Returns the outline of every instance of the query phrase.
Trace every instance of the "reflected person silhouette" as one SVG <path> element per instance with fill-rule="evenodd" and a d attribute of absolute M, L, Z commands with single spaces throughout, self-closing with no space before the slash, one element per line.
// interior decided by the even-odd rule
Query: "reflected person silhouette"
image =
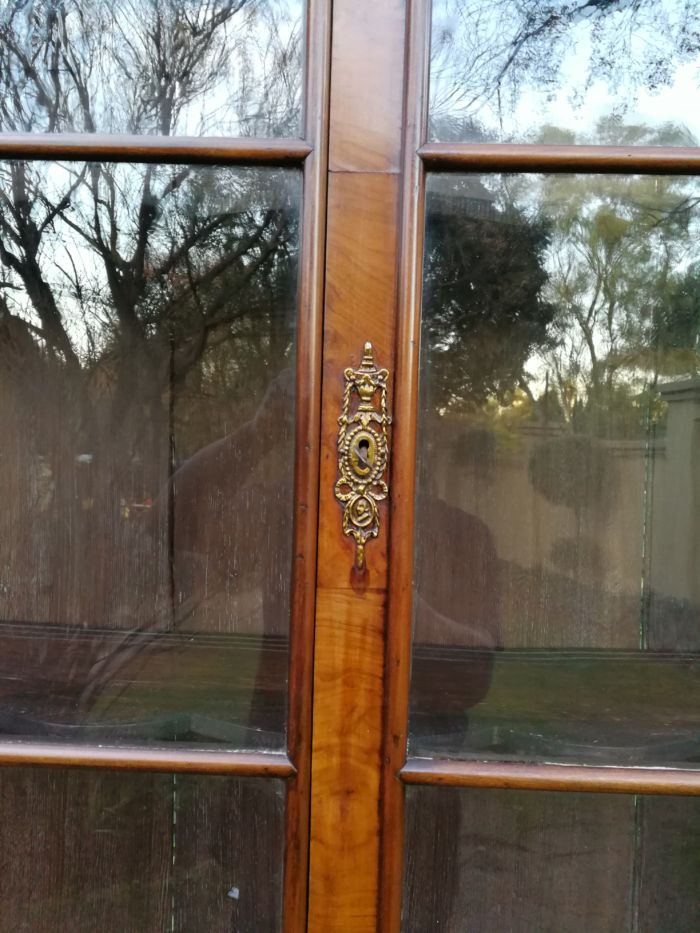
<path fill-rule="evenodd" d="M 487 695 L 491 683 L 494 655 L 500 643 L 497 609 L 497 556 L 491 532 L 481 519 L 441 498 L 432 470 L 438 459 L 429 448 L 420 452 L 415 524 L 414 635 L 409 733 L 409 753 L 436 757 L 458 754 L 468 740 L 469 711 Z M 406 837 L 408 841 L 405 892 L 421 891 L 410 903 L 410 930 L 419 933 L 434 928 L 437 917 L 451 916 L 459 888 L 460 868 L 458 856 L 461 825 L 460 792 L 446 787 L 419 800 L 409 793 L 406 804 Z M 425 838 L 426 819 L 430 829 L 430 839 Z"/>
<path fill-rule="evenodd" d="M 142 671 L 163 647 L 162 634 L 191 635 L 193 643 L 216 644 L 232 659 L 223 674 L 206 669 L 210 655 L 204 651 L 199 669 L 189 674 L 184 697 L 195 679 L 200 701 L 203 717 L 195 707 L 178 710 L 187 719 L 189 738 L 221 741 L 232 747 L 282 747 L 285 717 L 292 544 L 294 389 L 293 372 L 288 367 L 273 377 L 251 417 L 229 434 L 201 448 L 177 467 L 167 487 L 161 491 L 143 522 L 144 535 L 153 545 L 167 523 L 170 543 L 170 592 L 162 595 L 161 606 L 146 628 L 129 632 L 119 646 L 93 666 L 89 686 L 82 695 L 83 705 L 96 701 L 109 683 L 137 659 Z M 173 668 L 169 688 L 173 704 L 183 706 Z M 132 638 L 134 634 L 154 636 L 148 640 Z M 226 684 L 216 683 L 224 675 Z"/>
<path fill-rule="evenodd" d="M 252 418 L 231 434 L 203 448 L 179 467 L 172 479 L 174 622 L 180 629 L 222 632 L 253 638 L 260 651 L 256 670 L 242 669 L 231 676 L 239 678 L 238 690 L 248 705 L 248 729 L 253 732 L 282 733 L 286 706 L 286 662 L 289 625 L 292 540 L 294 393 L 293 372 L 287 368 L 272 380 Z M 261 742 L 282 741 L 259 735 Z"/>
<path fill-rule="evenodd" d="M 490 688 L 494 653 L 499 646 L 497 570 L 497 556 L 491 532 L 481 519 L 440 497 L 429 467 L 432 458 L 424 454 L 420 465 L 415 522 L 414 639 L 410 729 L 410 742 L 421 748 L 425 746 L 438 753 L 463 745 L 468 727 L 468 711 L 484 698 Z"/>

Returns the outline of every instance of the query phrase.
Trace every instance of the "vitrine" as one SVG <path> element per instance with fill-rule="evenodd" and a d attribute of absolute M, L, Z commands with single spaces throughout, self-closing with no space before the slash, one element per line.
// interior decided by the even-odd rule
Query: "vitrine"
<path fill-rule="evenodd" d="M 697 424 L 700 403 L 697 150 L 698 13 L 686 3 L 551 3 L 477 0 L 200 2 L 97 2 L 6 4 L 0 23 L 0 404 L 2 509 L 0 541 L 2 930 L 318 931 L 697 930 L 700 868 L 700 652 Z"/>

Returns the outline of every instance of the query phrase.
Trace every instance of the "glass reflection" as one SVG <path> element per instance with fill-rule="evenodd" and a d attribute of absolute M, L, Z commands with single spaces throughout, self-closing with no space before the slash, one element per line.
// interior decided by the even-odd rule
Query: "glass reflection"
<path fill-rule="evenodd" d="M 415 625 L 411 724 L 413 753 L 615 763 L 700 764 L 700 526 L 698 422 L 700 407 L 700 253 L 698 246 L 700 189 L 695 179 L 651 176 L 518 176 L 434 175 L 428 183 L 421 363 L 419 478 L 416 506 Z"/>
<path fill-rule="evenodd" d="M 534 931 L 577 933 L 661 933 L 693 933 L 700 925 L 700 902 L 697 897 L 698 857 L 700 842 L 700 807 L 694 798 L 562 793 L 416 787 L 407 787 L 403 932 L 426 933 L 433 930 L 528 933 Z"/>
<path fill-rule="evenodd" d="M 4 507 L 0 516 L 0 731 L 10 734 L 77 739 L 220 742 L 232 747 L 283 746 L 291 547 L 294 417 L 294 351 L 300 179 L 298 171 L 141 165 L 10 163 L 0 165 L 0 423 L 3 440 L 0 476 Z"/>
<path fill-rule="evenodd" d="M 573 2 L 565 0 L 433 0 L 430 111 L 430 131 L 432 139 L 474 142 L 593 143 L 628 145 L 694 145 L 700 137 L 697 109 L 687 104 L 697 96 L 700 73 L 700 11 L 695 0 L 604 0 Z"/>
<path fill-rule="evenodd" d="M 89 933 L 93 930 L 188 933 L 207 930 L 272 933 L 282 928 L 282 891 L 284 840 L 285 788 L 281 781 L 266 779 L 42 768 L 3 768 L 0 772 L 0 863 L 3 868 L 3 911 L 0 928 L 5 933 L 19 931 Z M 254 846 L 240 843 L 254 838 Z"/>
<path fill-rule="evenodd" d="M 6 0 L 0 4 L 0 132 L 86 132 L 210 136 L 293 136 L 299 133 L 302 75 L 302 0 L 60 0 Z"/>

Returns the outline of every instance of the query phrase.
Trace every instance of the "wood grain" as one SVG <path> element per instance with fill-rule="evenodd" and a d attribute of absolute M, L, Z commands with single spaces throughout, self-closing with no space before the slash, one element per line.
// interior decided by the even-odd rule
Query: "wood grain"
<path fill-rule="evenodd" d="M 180 933 L 278 932 L 281 928 L 284 806 L 284 786 L 281 782 L 255 779 L 231 780 L 218 777 L 187 775 L 145 774 L 22 768 L 0 771 L 0 885 L 3 907 L 0 916 L 1 933 L 41 933 L 59 930 L 84 933 L 98 929 L 113 933 L 160 933 L 168 929 Z"/>
<path fill-rule="evenodd" d="M 526 933 L 530 931 L 579 933 L 647 929 L 633 925 L 630 883 L 634 871 L 636 842 L 633 798 L 565 794 L 501 793 L 476 790 L 410 788 L 407 803 L 407 864 L 403 932 L 413 933 L 478 931 L 482 933 Z"/>
<path fill-rule="evenodd" d="M 331 171 L 359 171 L 400 172 L 402 135 L 405 5 L 404 0 L 384 0 L 376 4 L 363 0 L 337 0 L 334 4 L 330 146 L 329 164 Z"/>
<path fill-rule="evenodd" d="M 639 848 L 637 910 L 639 918 L 639 930 L 648 933 L 661 930 L 678 931 L 695 931 L 700 929 L 700 898 L 698 894 L 698 870 L 700 866 L 700 802 L 668 797 L 637 797 L 637 822 L 641 844 Z"/>
<path fill-rule="evenodd" d="M 285 808 L 285 787 L 279 782 L 255 779 L 246 779 L 234 781 L 187 775 L 175 780 L 173 790 L 177 818 L 173 828 L 174 852 L 172 879 L 173 929 L 185 933 L 227 933 L 235 932 L 275 933 L 282 929 L 282 890 Z"/>
<path fill-rule="evenodd" d="M 343 368 L 359 364 L 365 340 L 373 343 L 377 364 L 393 371 L 393 359 L 398 179 L 391 173 L 330 173 L 324 364 L 318 575 L 315 663 L 309 930 L 323 933 L 376 931 L 377 922 L 379 838 L 379 799 L 388 523 L 385 504 L 381 505 L 379 538 L 367 544 L 367 569 L 359 579 L 353 573 L 354 543 L 342 533 L 342 510 L 332 494 L 337 474 L 336 438 L 344 384 Z"/>
<path fill-rule="evenodd" d="M 596 930 L 692 932 L 700 926 L 700 901 L 697 896 L 698 846 L 700 839 L 700 801 L 668 797 L 509 792 L 410 787 L 407 802 L 407 845 L 404 926 L 405 933 L 427 933 L 430 929 L 458 933 L 469 928 L 487 933 L 542 931 L 580 933 Z"/>

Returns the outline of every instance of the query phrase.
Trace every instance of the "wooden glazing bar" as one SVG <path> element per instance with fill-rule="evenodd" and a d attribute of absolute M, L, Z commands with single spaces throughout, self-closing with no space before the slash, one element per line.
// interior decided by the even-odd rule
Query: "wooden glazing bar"
<path fill-rule="evenodd" d="M 700 771 L 654 768 L 614 767 L 594 767 L 557 764 L 531 764 L 414 758 L 409 758 L 400 774 L 404 783 L 437 786 L 580 792 L 676 795 L 700 795 Z"/>
<path fill-rule="evenodd" d="M 311 733 L 320 446 L 321 366 L 325 264 L 328 144 L 328 113 L 331 9 L 328 0 L 308 0 L 307 7 L 304 133 L 314 147 L 304 164 L 301 261 L 297 331 L 295 497 L 288 714 L 288 752 L 297 772 L 288 785 L 286 816 L 284 897 L 284 922 L 286 931 L 297 933 L 306 929 L 308 882 L 311 759 Z"/>
<path fill-rule="evenodd" d="M 420 147 L 418 153 L 427 170 L 463 172 L 488 171 L 566 172 L 672 174 L 700 174 L 700 148 L 678 147 L 545 146 L 537 145 L 430 143 Z"/>
<path fill-rule="evenodd" d="M 298 139 L 286 139 L 138 136 L 134 135 L 82 134 L 0 134 L 0 159 L 34 159 L 133 162 L 235 164 L 258 165 L 301 165 L 313 149 L 308 142 Z"/>
<path fill-rule="evenodd" d="M 405 116 L 396 357 L 390 534 L 392 545 L 389 556 L 389 592 L 385 673 L 386 702 L 384 711 L 382 771 L 382 835 L 379 910 L 379 926 L 384 933 L 397 933 L 400 927 L 404 852 L 404 789 L 398 775 L 405 760 L 411 654 L 413 554 L 413 536 L 421 299 L 425 176 L 423 163 L 415 153 L 426 132 L 429 64 L 430 5 L 429 0 L 414 0 L 409 4 L 408 19 Z"/>
<path fill-rule="evenodd" d="M 0 743 L 0 766 L 30 766 L 98 768 L 114 770 L 249 776 L 290 777 L 295 774 L 295 769 L 287 756 L 282 753 L 215 751 L 184 748 L 159 749 L 29 742 L 11 742 L 3 739 Z"/>

